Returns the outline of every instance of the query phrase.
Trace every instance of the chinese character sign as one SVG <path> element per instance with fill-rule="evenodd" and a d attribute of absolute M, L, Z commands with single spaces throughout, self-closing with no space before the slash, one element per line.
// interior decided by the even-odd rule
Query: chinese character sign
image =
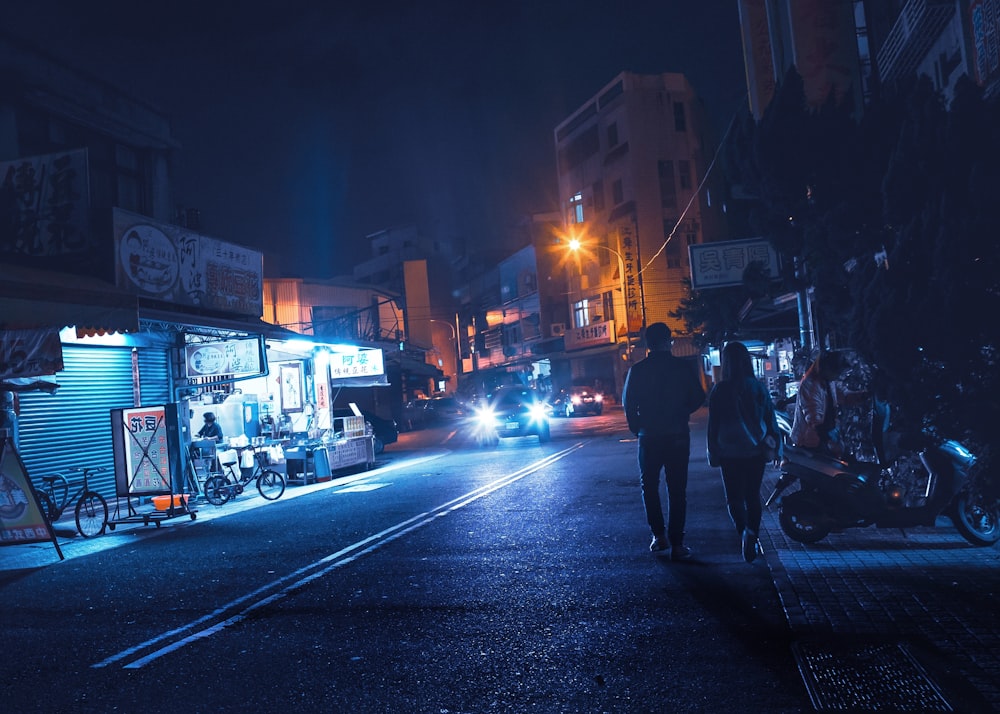
<path fill-rule="evenodd" d="M 360 351 L 354 354 L 345 354 L 335 353 L 330 356 L 330 379 L 377 376 L 385 373 L 383 359 L 383 353 L 381 349 L 369 349 Z"/>
<path fill-rule="evenodd" d="M 135 495 L 170 491 L 170 475 L 169 452 L 167 446 L 167 432 L 164 406 L 122 410 L 122 423 L 118 426 L 124 431 L 125 457 L 125 468 L 127 473 L 130 494 Z"/>
<path fill-rule="evenodd" d="M 744 271 L 752 263 L 759 263 L 767 275 L 773 279 L 779 278 L 779 262 L 777 253 L 766 239 L 751 239 L 689 245 L 689 249 L 692 279 L 692 287 L 696 290 L 714 287 L 724 287 L 742 284 Z"/>
<path fill-rule="evenodd" d="M 186 373 L 187 377 L 224 374 L 238 376 L 262 374 L 261 345 L 259 339 L 235 339 L 223 342 L 190 344 L 185 347 L 185 359 Z"/>
<path fill-rule="evenodd" d="M 617 339 L 613 321 L 605 321 L 603 322 L 593 323 L 584 327 L 567 330 L 564 336 L 566 349 L 568 350 L 614 343 Z"/>
<path fill-rule="evenodd" d="M 619 243 L 624 272 L 623 280 L 624 286 L 627 325 L 629 334 L 637 334 L 641 332 L 643 323 L 643 311 L 641 289 L 639 274 L 640 270 L 638 248 L 635 232 L 634 222 L 630 220 L 618 226 Z"/>
<path fill-rule="evenodd" d="M 259 316 L 263 309 L 263 261 L 261 252 L 194 233 L 180 227 L 157 223 L 146 217 L 115 208 L 113 215 L 117 257 L 116 273 L 119 286 L 132 292 L 179 304 L 199 306 L 234 313 Z"/>

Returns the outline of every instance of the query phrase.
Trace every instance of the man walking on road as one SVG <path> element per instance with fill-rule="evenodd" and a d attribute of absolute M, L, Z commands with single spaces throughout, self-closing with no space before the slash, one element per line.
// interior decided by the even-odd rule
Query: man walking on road
<path fill-rule="evenodd" d="M 691 366 L 671 354 L 672 336 L 668 325 L 659 322 L 647 326 L 645 340 L 649 353 L 646 358 L 633 366 L 626 377 L 622 400 L 629 430 L 637 436 L 642 498 L 652 538 L 649 548 L 654 552 L 670 549 L 671 559 L 677 561 L 690 559 L 692 550 L 683 543 L 686 514 L 686 496 L 690 450 L 689 416 L 705 403 L 705 392 Z M 665 475 L 668 501 L 668 518 L 665 525 L 659 493 L 659 474 L 662 469 Z"/>

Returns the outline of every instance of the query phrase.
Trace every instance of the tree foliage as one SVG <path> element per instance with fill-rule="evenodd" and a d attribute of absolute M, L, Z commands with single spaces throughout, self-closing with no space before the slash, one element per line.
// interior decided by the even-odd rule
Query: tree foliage
<path fill-rule="evenodd" d="M 994 424 L 1000 423 L 1000 377 L 997 362 L 1000 301 L 1000 233 L 995 226 L 992 202 L 1000 193 L 1000 103 L 985 100 L 973 82 L 962 82 L 948 106 L 925 77 L 869 106 L 861 122 L 854 121 L 846 108 L 831 102 L 813 111 L 807 107 L 800 79 L 792 69 L 759 123 L 747 116 L 736 125 L 726 144 L 726 179 L 754 198 L 743 210 L 733 232 L 737 237 L 765 236 L 783 256 L 782 281 L 769 287 L 770 295 L 811 285 L 822 345 L 855 347 L 877 365 L 883 385 L 909 425 L 949 437 L 964 439 L 988 458 Z M 698 327 L 713 344 L 740 336 L 739 307 L 761 287 L 747 276 L 744 287 L 692 293 L 679 312 L 691 328 Z M 800 279 L 792 270 L 796 258 L 805 264 Z"/>

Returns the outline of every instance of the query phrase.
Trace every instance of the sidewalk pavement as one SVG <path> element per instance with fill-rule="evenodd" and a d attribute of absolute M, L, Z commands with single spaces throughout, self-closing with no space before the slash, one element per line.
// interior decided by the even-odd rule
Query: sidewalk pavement
<path fill-rule="evenodd" d="M 780 528 L 776 503 L 764 513 L 760 540 L 791 630 L 801 646 L 796 658 L 819 711 L 1000 711 L 1000 547 L 973 547 L 942 517 L 935 528 L 891 529 L 849 529 L 809 546 L 790 540 Z M 769 467 L 762 490 L 765 499 L 772 489 L 779 472 Z M 947 691 L 939 698 L 926 688 L 928 678 Z M 949 692 L 966 698 L 959 704 L 952 695 L 948 709 Z"/>

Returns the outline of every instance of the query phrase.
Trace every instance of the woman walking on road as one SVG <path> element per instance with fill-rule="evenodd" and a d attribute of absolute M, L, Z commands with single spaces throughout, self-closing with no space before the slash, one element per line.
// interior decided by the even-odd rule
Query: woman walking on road
<path fill-rule="evenodd" d="M 750 355 L 744 343 L 730 342 L 722 351 L 722 379 L 712 390 L 709 397 L 708 452 L 710 465 L 721 467 L 729 515 L 741 539 L 741 549 L 744 560 L 751 563 L 759 552 L 758 535 L 762 511 L 760 492 L 765 464 L 781 457 L 781 444 L 772 401 L 767 391 L 754 374 Z"/>

